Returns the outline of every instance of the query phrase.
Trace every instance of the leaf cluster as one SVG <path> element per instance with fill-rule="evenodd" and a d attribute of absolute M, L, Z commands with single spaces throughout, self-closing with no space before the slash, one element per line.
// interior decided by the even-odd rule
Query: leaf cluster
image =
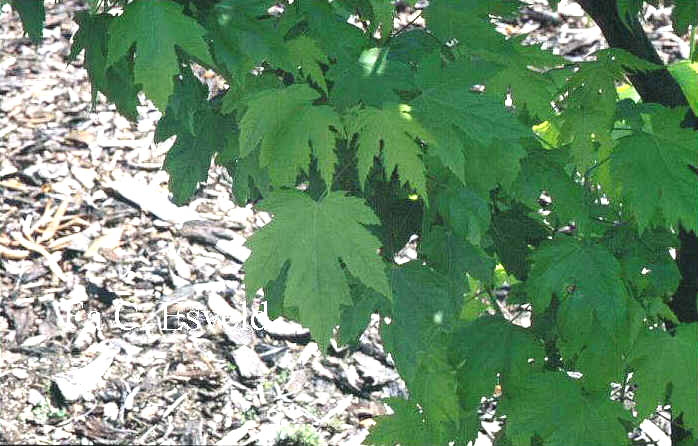
<path fill-rule="evenodd" d="M 164 114 L 156 129 L 156 142 L 177 137 L 165 160 L 173 199 L 178 205 L 193 197 L 213 161 L 229 170 L 237 204 L 253 201 L 273 214 L 273 220 L 247 241 L 253 253 L 245 264 L 248 297 L 263 289 L 271 312 L 301 321 L 324 350 L 338 325 L 339 342 L 355 343 L 374 311 L 382 315 L 381 335 L 410 391 L 409 400 L 388 400 L 395 414 L 380 420 L 367 441 L 386 445 L 465 444 L 478 434 L 480 397 L 496 395 L 499 414 L 508 417 L 501 443 L 559 445 L 626 445 L 628 432 L 660 404 L 670 403 L 675 424 L 697 436 L 696 323 L 680 323 L 668 305 L 681 277 L 672 255 L 679 226 L 698 232 L 698 138 L 694 130 L 681 127 L 690 107 L 669 108 L 628 99 L 617 86 L 633 73 L 662 69 L 619 49 L 600 50 L 594 60 L 570 64 L 548 52 L 496 33 L 491 18 L 516 16 L 519 2 L 487 0 L 435 0 L 422 12 L 427 28 L 393 29 L 394 8 L 387 0 L 303 0 L 279 4 L 256 0 L 137 0 L 94 4 L 90 11 L 78 13 L 71 59 L 83 51 L 95 101 L 100 92 L 126 116 L 137 120 L 140 91 Z M 685 61 L 669 67 L 694 113 L 697 107 L 695 62 Z M 12 0 L 30 37 L 39 42 L 43 12 L 38 2 Z M 637 388 L 635 418 L 609 397 L 611 383 L 625 384 L 630 371 Z M 695 0 L 677 1 L 672 19 L 678 33 L 696 25 Z M 413 233 L 419 235 L 418 260 L 399 265 L 394 258 Z M 228 85 L 223 95 L 213 97 L 197 72 L 218 73 Z M 506 304 L 531 313 L 531 327 L 516 325 Z M 621 17 L 637 16 L 642 2 L 618 0 Z M 505 284 L 511 290 L 505 303 L 494 292 Z"/>

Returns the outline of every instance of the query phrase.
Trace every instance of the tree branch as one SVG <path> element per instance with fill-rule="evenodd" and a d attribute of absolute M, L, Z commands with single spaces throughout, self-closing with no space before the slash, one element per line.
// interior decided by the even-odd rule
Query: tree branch
<path fill-rule="evenodd" d="M 623 49 L 638 57 L 659 65 L 664 65 L 644 31 L 636 16 L 628 19 L 632 31 L 628 29 L 621 19 L 618 13 L 616 0 L 577 0 L 583 9 L 588 13 L 600 28 L 610 47 Z M 628 75 L 630 80 L 644 102 L 649 103 L 656 103 L 671 107 L 688 104 L 686 99 L 678 84 L 666 69 Z"/>
<path fill-rule="evenodd" d="M 637 17 L 629 17 L 629 30 L 619 16 L 615 0 L 579 0 L 577 1 L 599 26 L 610 47 L 621 48 L 641 58 L 657 64 L 663 64 L 644 31 Z M 677 253 L 677 262 L 681 276 L 680 284 L 672 299 L 670 306 L 681 322 L 692 322 L 698 320 L 697 298 L 698 290 L 698 238 L 693 231 L 688 231 L 681 227 L 679 233 L 680 247 Z M 671 107 L 689 105 L 679 86 L 667 70 L 663 69 L 645 73 L 636 73 L 628 77 L 645 103 L 656 103 Z M 682 126 L 698 129 L 698 118 L 689 110 Z M 687 433 L 681 429 L 675 428 L 672 432 L 672 440 L 680 440 Z"/>

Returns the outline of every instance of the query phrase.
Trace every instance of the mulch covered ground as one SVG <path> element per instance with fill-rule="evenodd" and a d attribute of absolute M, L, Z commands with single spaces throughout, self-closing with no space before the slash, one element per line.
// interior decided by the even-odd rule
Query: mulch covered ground
<path fill-rule="evenodd" d="M 239 320 L 259 307 L 260 297 L 249 307 L 243 297 L 241 265 L 250 253 L 243 245 L 246 236 L 270 221 L 270 215 L 232 204 L 228 174 L 215 168 L 190 205 L 177 208 L 167 198 L 167 174 L 160 168 L 171 141 L 155 146 L 152 135 L 160 113 L 144 101 L 137 124 L 130 123 L 100 99 L 93 111 L 88 80 L 80 61 L 69 63 L 70 38 L 77 28 L 69 17 L 86 5 L 74 0 L 46 3 L 47 17 L 43 43 L 38 49 L 23 36 L 19 21 L 6 4 L 0 17 L 0 386 L 0 443 L 68 444 L 119 443 L 235 444 L 252 445 L 296 444 L 282 438 L 303 438 L 331 445 L 361 445 L 375 417 L 390 411 L 380 399 L 407 394 L 402 382 L 382 348 L 374 319 L 356 348 L 334 346 L 328 354 L 321 354 L 305 328 L 287 321 L 256 318 L 264 330 L 250 330 L 231 323 L 216 325 L 202 319 L 177 332 L 176 320 L 163 321 L 163 310 Z M 551 12 L 544 2 L 531 2 L 518 22 L 498 25 L 503 34 L 529 32 L 532 40 L 578 61 L 605 45 L 598 28 L 590 26 L 577 4 L 562 1 L 558 12 Z M 667 9 L 649 8 L 646 13 L 647 29 L 665 61 L 687 56 L 688 44 L 671 32 Z M 662 433 L 651 425 L 645 430 L 656 439 Z M 484 433 L 477 445 L 488 443 Z"/>

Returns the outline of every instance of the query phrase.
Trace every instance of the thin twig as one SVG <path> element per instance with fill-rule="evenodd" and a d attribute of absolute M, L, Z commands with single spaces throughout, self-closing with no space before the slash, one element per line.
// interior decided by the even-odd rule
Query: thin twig
<path fill-rule="evenodd" d="M 69 203 L 68 199 L 61 202 L 61 203 L 52 218 L 47 228 L 43 233 L 37 240 L 37 243 L 40 243 L 49 239 L 53 237 L 58 229 L 62 218 L 67 210 Z"/>
<path fill-rule="evenodd" d="M 32 241 L 28 240 L 18 231 L 14 231 L 10 234 L 23 248 L 36 252 L 41 255 L 46 259 L 49 268 L 52 272 L 55 275 L 64 282 L 68 282 L 64 273 L 48 251 L 42 246 Z"/>
<path fill-rule="evenodd" d="M 422 14 L 423 10 L 419 10 L 418 14 L 411 20 L 399 29 L 392 34 L 392 35 L 387 38 L 386 44 L 393 38 L 397 36 L 401 33 L 407 28 L 411 25 L 422 16 Z"/>
<path fill-rule="evenodd" d="M 163 419 L 170 415 L 188 396 L 187 392 L 183 394 L 169 406 L 161 416 Z"/>

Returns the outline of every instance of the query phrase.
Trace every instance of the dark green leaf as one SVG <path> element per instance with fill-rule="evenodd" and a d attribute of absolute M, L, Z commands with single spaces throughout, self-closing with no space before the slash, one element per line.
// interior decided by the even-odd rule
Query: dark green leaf
<path fill-rule="evenodd" d="M 43 29 L 45 18 L 44 0 L 11 0 L 10 3 L 13 9 L 19 14 L 23 27 L 24 31 L 35 44 L 40 43 L 42 39 Z"/>

